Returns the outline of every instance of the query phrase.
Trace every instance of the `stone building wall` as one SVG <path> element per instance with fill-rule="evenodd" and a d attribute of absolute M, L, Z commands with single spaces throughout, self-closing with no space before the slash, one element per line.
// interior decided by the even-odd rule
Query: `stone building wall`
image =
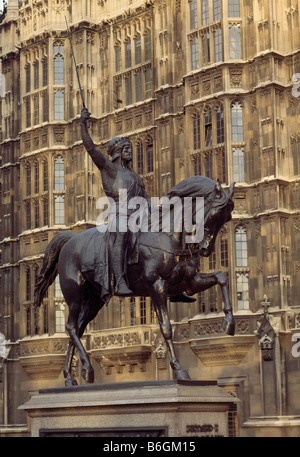
<path fill-rule="evenodd" d="M 177 351 L 193 379 L 214 379 L 242 400 L 237 413 L 240 434 L 252 436 L 261 433 L 298 433 L 297 422 L 300 412 L 298 385 L 299 358 L 292 351 L 300 325 L 299 279 L 300 271 L 300 152 L 298 76 L 300 69 L 299 1 L 227 0 L 99 0 L 95 1 L 11 0 L 1 28 L 0 43 L 1 71 L 5 78 L 5 94 L 0 100 L 1 195 L 0 216 L 1 281 L 0 328 L 11 348 L 2 377 L 0 415 L 4 434 L 18 424 L 25 424 L 27 418 L 16 408 L 41 387 L 63 385 L 62 368 L 67 341 L 64 326 L 68 311 L 57 283 L 51 287 L 40 310 L 33 308 L 33 289 L 47 243 L 61 230 L 82 231 L 94 225 L 98 216 L 96 202 L 103 194 L 99 172 L 86 153 L 80 138 L 79 117 L 82 105 L 65 19 L 68 23 L 85 101 L 92 114 L 90 132 L 96 144 L 105 152 L 110 138 L 115 135 L 128 135 L 133 146 L 135 168 L 143 178 L 150 196 L 164 196 L 178 181 L 195 174 L 202 174 L 221 181 L 225 187 L 236 181 L 234 219 L 224 227 L 217 238 L 215 252 L 209 259 L 201 259 L 202 271 L 224 270 L 227 276 L 237 325 L 236 337 L 226 337 L 221 333 L 222 303 L 220 291 L 212 289 L 197 296 L 197 303 L 188 306 L 182 303 L 169 305 Z M 166 379 L 172 376 L 150 299 L 113 300 L 87 329 L 84 339 L 96 370 L 96 382 Z M 74 364 L 74 372 L 80 374 L 80 363 Z M 268 321 L 275 333 L 267 334 Z M 7 399 L 4 394 L 6 385 L 10 386 Z"/>

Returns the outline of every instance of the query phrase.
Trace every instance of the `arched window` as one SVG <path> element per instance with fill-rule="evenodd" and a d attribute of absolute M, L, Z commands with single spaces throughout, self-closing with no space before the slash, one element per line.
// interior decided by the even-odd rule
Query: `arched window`
<path fill-rule="evenodd" d="M 208 0 L 202 0 L 202 25 L 207 25 L 209 22 L 209 4 Z"/>
<path fill-rule="evenodd" d="M 39 334 L 39 321 L 40 307 L 36 306 L 34 306 L 34 334 L 37 335 Z M 33 269 L 34 273 L 34 285 L 36 284 L 39 272 L 38 265 L 34 265 Z"/>
<path fill-rule="evenodd" d="M 190 29 L 192 30 L 197 28 L 198 26 L 198 13 L 197 0 L 191 0 L 190 3 Z"/>
<path fill-rule="evenodd" d="M 210 107 L 208 107 L 205 111 L 205 145 L 206 147 L 210 147 L 212 144 L 212 112 Z"/>
<path fill-rule="evenodd" d="M 43 333 L 48 333 L 48 303 L 43 303 L 42 307 L 43 309 Z"/>
<path fill-rule="evenodd" d="M 201 145 L 200 138 L 200 114 L 199 112 L 195 112 L 193 116 L 193 142 L 194 150 L 200 149 Z"/>
<path fill-rule="evenodd" d="M 47 191 L 48 189 L 48 162 L 46 158 L 43 162 L 43 191 Z"/>
<path fill-rule="evenodd" d="M 25 279 L 26 283 L 25 285 L 26 289 L 26 293 L 25 297 L 26 301 L 30 301 L 31 299 L 31 273 L 29 265 L 26 269 L 25 274 Z"/>
<path fill-rule="evenodd" d="M 31 96 L 27 97 L 25 101 L 26 107 L 26 127 L 30 127 L 31 125 Z"/>
<path fill-rule="evenodd" d="M 226 268 L 228 268 L 229 264 L 228 249 L 228 240 L 227 235 L 222 235 L 220 242 L 220 246 L 221 262 L 221 267 Z"/>
<path fill-rule="evenodd" d="M 236 258 L 236 267 L 244 267 L 244 268 L 248 266 L 248 259 L 247 236 L 247 230 L 242 226 L 238 226 L 235 232 Z M 238 309 L 249 309 L 249 273 L 246 271 L 242 272 L 238 271 L 236 274 L 237 301 Z"/>
<path fill-rule="evenodd" d="M 31 193 L 31 168 L 29 163 L 27 163 L 25 168 L 26 178 L 26 195 L 30 195 Z"/>
<path fill-rule="evenodd" d="M 222 11 L 221 0 L 213 0 L 213 11 L 214 21 L 220 20 L 222 16 Z"/>
<path fill-rule="evenodd" d="M 130 325 L 132 326 L 136 325 L 136 302 L 135 297 L 131 297 L 130 300 Z"/>
<path fill-rule="evenodd" d="M 48 198 L 44 198 L 43 201 L 43 226 L 47 226 L 49 221 L 49 211 Z"/>
<path fill-rule="evenodd" d="M 229 55 L 230 59 L 241 59 L 241 39 L 240 26 L 234 24 L 230 26 L 229 31 Z"/>
<path fill-rule="evenodd" d="M 209 178 L 212 178 L 213 159 L 213 158 L 212 154 L 210 151 L 205 154 L 205 176 Z"/>
<path fill-rule="evenodd" d="M 34 164 L 34 193 L 39 193 L 39 165 L 37 161 Z"/>
<path fill-rule="evenodd" d="M 145 325 L 147 323 L 146 320 L 146 297 L 140 297 L 140 323 L 141 325 Z"/>
<path fill-rule="evenodd" d="M 151 42 L 151 31 L 149 30 L 148 29 L 145 33 L 144 41 L 145 53 L 145 61 L 147 61 L 151 60 L 152 49 Z"/>
<path fill-rule="evenodd" d="M 224 112 L 223 105 L 219 105 L 217 109 L 217 144 L 224 143 Z"/>
<path fill-rule="evenodd" d="M 148 67 L 145 71 L 145 98 L 147 99 L 152 97 L 152 70 L 151 66 L 150 68 Z"/>
<path fill-rule="evenodd" d="M 132 104 L 132 75 L 131 73 L 127 73 L 125 77 L 125 89 L 126 105 L 128 105 Z"/>
<path fill-rule="evenodd" d="M 64 199 L 64 195 L 58 195 L 60 196 L 55 196 L 54 201 L 54 223 L 58 225 L 61 225 L 65 223 L 65 210 Z"/>
<path fill-rule="evenodd" d="M 64 59 L 63 55 L 64 53 L 64 49 L 63 44 L 54 44 L 53 52 L 54 54 L 54 84 L 57 85 L 63 85 L 64 83 Z"/>
<path fill-rule="evenodd" d="M 232 142 L 242 142 L 244 141 L 243 120 L 243 107 L 241 103 L 239 102 L 234 102 L 231 107 L 232 121 Z"/>
<path fill-rule="evenodd" d="M 208 30 L 207 30 L 203 33 L 202 40 L 202 60 L 203 66 L 205 66 L 211 63 L 210 48 L 210 34 Z"/>
<path fill-rule="evenodd" d="M 57 298 L 63 298 L 63 296 L 60 285 L 59 275 L 57 275 L 55 279 L 54 286 L 54 297 Z"/>
<path fill-rule="evenodd" d="M 247 238 L 247 233 L 245 228 L 241 226 L 238 226 L 235 232 L 236 257 L 236 266 L 239 267 L 244 267 L 248 266 L 248 259 Z"/>
<path fill-rule="evenodd" d="M 48 58 L 45 56 L 42 61 L 42 74 L 43 86 L 47 86 L 48 84 Z"/>
<path fill-rule="evenodd" d="M 233 148 L 233 180 L 236 182 L 245 182 L 245 165 L 244 148 L 242 147 L 236 147 L 238 148 Z"/>
<path fill-rule="evenodd" d="M 29 336 L 31 335 L 31 306 L 27 306 L 26 309 L 26 335 Z"/>
<path fill-rule="evenodd" d="M 136 65 L 140 64 L 142 59 L 141 56 L 141 37 L 139 33 L 135 38 L 134 42 L 135 46 L 135 63 Z"/>
<path fill-rule="evenodd" d="M 194 70 L 198 69 L 199 67 L 199 46 L 198 37 L 197 35 L 193 35 L 195 36 L 191 37 L 191 69 Z"/>
<path fill-rule="evenodd" d="M 28 201 L 25 203 L 25 207 L 26 225 L 26 230 L 32 229 L 31 228 L 31 203 L 32 202 Z"/>
<path fill-rule="evenodd" d="M 35 199 L 34 204 L 34 227 L 37 228 L 39 227 L 39 199 Z"/>
<path fill-rule="evenodd" d="M 141 175 L 143 175 L 144 171 L 144 158 L 143 149 L 143 145 L 142 141 L 139 141 L 137 145 L 136 153 L 137 161 L 137 173 Z"/>
<path fill-rule="evenodd" d="M 217 28 L 214 33 L 214 37 L 215 57 L 215 63 L 223 61 L 223 41 L 222 30 L 221 28 Z"/>
<path fill-rule="evenodd" d="M 39 122 L 39 94 L 34 94 L 33 99 L 33 119 L 34 125 L 37 125 Z"/>
<path fill-rule="evenodd" d="M 31 67 L 29 63 L 27 63 L 25 67 L 25 71 L 26 85 L 26 92 L 30 92 L 31 88 Z"/>
<path fill-rule="evenodd" d="M 239 310 L 242 310 L 249 309 L 249 274 L 247 273 L 237 273 L 237 306 Z"/>
<path fill-rule="evenodd" d="M 121 69 L 121 46 L 118 42 L 115 47 L 115 60 L 116 72 L 119 72 Z"/>
<path fill-rule="evenodd" d="M 128 38 L 125 44 L 125 68 L 130 68 L 131 66 L 131 40 L 129 39 Z"/>
<path fill-rule="evenodd" d="M 240 17 L 240 0 L 228 0 L 228 16 L 231 17 Z"/>
<path fill-rule="evenodd" d="M 56 89 L 54 92 L 54 120 L 64 120 L 64 90 L 60 89 Z"/>
<path fill-rule="evenodd" d="M 38 89 L 39 87 L 39 60 L 36 60 L 34 63 L 34 89 Z"/>
<path fill-rule="evenodd" d="M 58 302 L 55 306 L 55 329 L 56 333 L 65 333 L 65 307 L 64 303 Z"/>
<path fill-rule="evenodd" d="M 135 102 L 138 102 L 142 100 L 142 94 L 143 90 L 142 85 L 142 72 L 141 70 L 135 72 Z"/>
<path fill-rule="evenodd" d="M 147 145 L 146 149 L 147 159 L 147 173 L 152 173 L 153 171 L 153 143 L 152 138 L 147 138 Z"/>
<path fill-rule="evenodd" d="M 57 156 L 55 159 L 54 164 L 54 190 L 64 190 L 65 186 L 64 171 L 64 160 L 61 156 Z"/>

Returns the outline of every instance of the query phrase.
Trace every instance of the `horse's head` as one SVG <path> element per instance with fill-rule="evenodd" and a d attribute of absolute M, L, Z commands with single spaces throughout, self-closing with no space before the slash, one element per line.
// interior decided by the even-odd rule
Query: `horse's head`
<path fill-rule="evenodd" d="M 216 182 L 209 178 L 197 175 L 185 179 L 172 188 L 168 195 L 169 199 L 175 196 L 182 198 L 182 202 L 185 197 L 200 197 L 204 198 L 204 238 L 199 244 L 199 254 L 206 257 L 210 255 L 213 249 L 216 237 L 221 227 L 231 219 L 231 214 L 233 210 L 234 206 L 232 198 L 234 191 L 234 184 L 231 185 L 227 192 L 220 184 L 219 180 Z M 192 219 L 194 224 L 196 224 L 196 217 L 197 205 L 193 205 Z"/>
<path fill-rule="evenodd" d="M 231 216 L 234 206 L 233 199 L 232 199 L 234 191 L 234 183 L 229 187 L 228 191 L 224 190 L 218 180 L 214 190 L 214 197 L 212 201 L 205 204 L 205 216 L 204 237 L 199 246 L 199 252 L 201 256 L 208 257 L 212 252 L 215 242 L 216 237 L 219 231 L 224 224 L 231 220 Z"/>

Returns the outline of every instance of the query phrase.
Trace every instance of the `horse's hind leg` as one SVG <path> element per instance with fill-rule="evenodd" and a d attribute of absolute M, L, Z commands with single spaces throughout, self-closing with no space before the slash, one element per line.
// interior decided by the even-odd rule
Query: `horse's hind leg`
<path fill-rule="evenodd" d="M 72 342 L 71 338 L 70 338 L 66 356 L 65 365 L 63 371 L 65 379 L 65 386 L 68 387 L 74 386 L 78 385 L 78 384 L 73 375 L 71 371 L 72 360 L 74 355 L 75 347 L 74 343 Z"/>
<path fill-rule="evenodd" d="M 174 372 L 175 378 L 178 380 L 191 380 L 187 372 L 180 364 L 177 358 L 172 338 L 172 328 L 169 317 L 167 307 L 167 294 L 165 290 L 165 284 L 163 280 L 159 279 L 154 284 L 151 290 L 150 295 L 153 301 L 155 309 L 160 326 L 161 331 L 165 340 L 169 351 L 170 357 L 170 364 Z"/>
<path fill-rule="evenodd" d="M 78 321 L 80 310 L 80 308 L 77 303 L 72 302 L 69 306 L 69 317 L 66 326 L 68 332 L 73 343 L 77 349 L 82 363 L 83 364 L 82 369 L 82 377 L 86 382 L 91 383 L 94 381 L 94 371 L 92 367 L 88 356 L 84 348 L 79 336 L 78 327 Z"/>
<path fill-rule="evenodd" d="M 85 286 L 85 297 L 78 321 L 78 335 L 80 339 L 85 331 L 87 325 L 94 319 L 104 304 L 100 298 L 93 291 L 91 287 Z M 64 375 L 66 379 L 65 386 L 72 386 L 77 385 L 77 383 L 71 372 L 71 367 L 73 355 L 74 355 L 75 347 L 71 339 L 70 340 L 64 370 Z"/>
<path fill-rule="evenodd" d="M 92 383 L 94 379 L 94 372 L 86 352 L 80 339 L 79 330 L 79 320 L 84 298 L 84 284 L 79 284 L 74 280 L 65 278 L 61 279 L 62 291 L 69 308 L 69 314 L 66 329 L 70 337 L 71 342 L 78 351 L 82 364 L 82 373 L 83 379 L 87 382 Z M 70 346 L 69 359 L 69 364 L 72 362 L 73 350 Z"/>

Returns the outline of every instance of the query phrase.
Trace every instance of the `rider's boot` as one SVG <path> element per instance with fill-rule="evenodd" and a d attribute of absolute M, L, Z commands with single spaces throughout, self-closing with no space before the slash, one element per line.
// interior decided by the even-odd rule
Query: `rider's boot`
<path fill-rule="evenodd" d="M 118 233 L 116 239 L 114 243 L 112 255 L 112 264 L 115 280 L 114 293 L 118 296 L 126 296 L 134 294 L 128 287 L 125 279 L 126 269 L 125 260 L 126 238 L 125 234 Z"/>
<path fill-rule="evenodd" d="M 177 302 L 192 303 L 196 301 L 196 299 L 192 297 L 191 297 L 184 292 L 178 295 L 170 296 L 170 302 Z"/>

